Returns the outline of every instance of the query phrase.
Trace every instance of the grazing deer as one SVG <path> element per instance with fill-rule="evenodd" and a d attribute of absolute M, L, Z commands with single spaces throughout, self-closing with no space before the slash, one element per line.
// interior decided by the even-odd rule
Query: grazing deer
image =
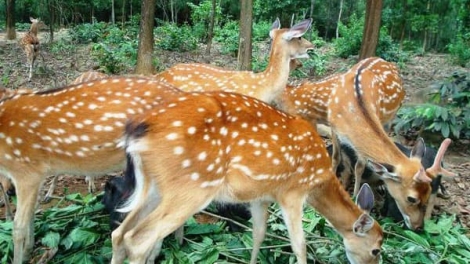
<path fill-rule="evenodd" d="M 108 77 L 106 74 L 95 71 L 87 71 L 78 76 L 71 84 L 72 85 L 91 81 Z M 56 187 L 59 175 L 54 175 L 50 186 L 46 194 L 43 199 L 43 202 L 49 202 L 52 197 Z M 94 193 L 96 189 L 95 183 L 94 182 L 94 178 L 90 176 L 86 176 L 85 180 L 88 184 L 88 192 L 90 193 Z"/>
<path fill-rule="evenodd" d="M 112 233 L 113 253 L 112 264 L 122 263 L 127 255 L 130 263 L 153 263 L 161 248 L 163 238 L 182 225 L 186 219 L 206 206 L 212 201 L 235 203 L 250 202 L 253 223 L 253 248 L 251 263 L 256 263 L 257 255 L 265 235 L 268 204 L 278 202 L 282 210 L 291 240 L 292 248 L 300 264 L 306 264 L 306 249 L 301 222 L 304 202 L 308 203 L 326 218 L 343 237 L 347 256 L 351 263 L 378 263 L 383 236 L 381 228 L 367 212 L 373 206 L 373 196 L 369 187 L 365 186 L 360 193 L 358 200 L 359 206 L 355 205 L 332 171 L 331 162 L 323 141 L 308 121 L 284 113 L 257 99 L 235 93 L 217 92 L 189 93 L 174 98 L 151 110 L 128 121 L 122 143 L 131 159 L 135 170 L 135 191 L 120 211 L 129 213 L 123 223 Z"/>
<path fill-rule="evenodd" d="M 345 142 L 340 142 L 340 159 L 336 171 L 336 176 L 347 183 L 343 185 L 349 186 L 349 178 L 357 174 L 362 174 L 357 178 L 362 179 L 361 184 L 366 183 L 372 184 L 378 186 L 383 184 L 381 177 L 375 170 L 374 165 L 368 163 L 360 171 L 356 165 L 361 160 L 357 152 L 351 145 Z M 396 221 L 402 221 L 403 217 L 398 209 L 395 201 L 387 191 L 385 197 L 385 201 L 380 211 L 385 217 L 391 217 Z M 433 208 L 439 187 L 444 194 L 445 189 L 441 182 L 441 177 L 432 178 L 433 182 L 431 185 L 433 187 L 429 201 L 428 201 L 425 219 L 429 219 Z M 425 169 L 432 167 L 437 155 L 438 151 L 431 147 L 426 146 L 423 158 L 421 159 L 421 163 Z M 412 150 L 398 142 L 394 142 L 397 147 L 407 156 L 411 155 Z M 333 143 L 327 147 L 328 154 L 333 155 Z M 424 141 L 418 138 L 419 144 L 424 144 Z"/>
<path fill-rule="evenodd" d="M 384 181 L 389 192 L 396 201 L 408 227 L 412 229 L 421 229 L 424 222 L 424 208 L 428 200 L 431 187 L 429 183 L 439 173 L 443 173 L 449 176 L 454 175 L 438 166 L 433 169 L 424 170 L 420 162 L 424 149 L 424 144 L 415 148 L 410 157 L 405 156 L 393 143 L 384 130 L 382 126 L 391 120 L 400 106 L 405 94 L 399 74 L 395 65 L 378 58 L 369 58 L 359 62 L 344 74 L 338 74 L 317 83 L 306 82 L 297 87 L 286 89 L 282 95 L 274 100 L 276 105 L 287 112 L 297 114 L 314 123 L 328 123 L 340 137 L 342 141 L 346 140 L 355 148 L 361 156 L 360 162 L 356 162 L 357 171 L 364 170 L 367 158 L 379 163 L 385 164 L 391 170 L 386 170 L 385 167 L 375 167 L 376 170 L 382 171 L 381 177 Z M 336 171 L 338 160 L 338 143 L 334 143 L 333 167 Z M 360 172 L 355 175 L 357 184 L 361 183 Z M 449 143 L 445 143 L 442 147 L 445 151 Z M 357 193 L 359 184 L 353 192 Z"/>
<path fill-rule="evenodd" d="M 39 53 L 39 45 L 40 43 L 37 35 L 38 31 L 41 27 L 45 26 L 44 22 L 39 19 L 35 19 L 30 16 L 31 25 L 30 30 L 22 37 L 20 41 L 20 45 L 24 51 L 26 55 L 27 59 L 27 64 L 29 68 L 29 74 L 28 81 L 31 81 L 33 68 L 34 67 L 34 63 Z"/>
<path fill-rule="evenodd" d="M 182 91 L 163 83 L 145 78 L 120 78 L 116 77 L 98 80 L 46 91 L 17 94 L 11 97 L 7 97 L 0 101 L 0 171 L 14 183 L 17 195 L 17 209 L 15 214 L 13 231 L 14 253 L 13 263 L 18 264 L 26 260 L 34 245 L 33 227 L 34 211 L 40 189 L 47 175 L 67 174 L 80 176 L 85 175 L 95 176 L 123 170 L 125 162 L 125 152 L 115 144 L 121 137 L 125 122 L 130 116 L 141 113 L 160 103 L 165 97 Z"/>
<path fill-rule="evenodd" d="M 264 72 L 256 73 L 249 71 L 236 71 L 228 70 L 211 65 L 200 64 L 196 63 L 184 64 L 178 64 L 165 71 L 155 75 L 155 78 L 173 85 L 185 91 L 206 91 L 221 90 L 240 93 L 254 97 L 264 101 L 269 102 L 284 90 L 288 81 L 291 59 L 308 58 L 307 52 L 313 49 L 313 44 L 302 37 L 310 27 L 312 19 L 307 19 L 302 21 L 288 29 L 281 29 L 279 19 L 275 20 L 269 34 L 272 40 L 272 45 L 269 57 L 269 62 Z"/>

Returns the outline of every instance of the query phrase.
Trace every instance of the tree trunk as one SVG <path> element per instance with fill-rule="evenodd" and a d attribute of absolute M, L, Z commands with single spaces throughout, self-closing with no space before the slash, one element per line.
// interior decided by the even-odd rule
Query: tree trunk
<path fill-rule="evenodd" d="M 382 4 L 382 0 L 367 0 L 366 7 L 365 23 L 364 27 L 362 43 L 360 53 L 359 60 L 361 60 L 370 57 L 375 56 L 380 30 L 381 18 Z"/>
<path fill-rule="evenodd" d="M 342 13 L 343 5 L 344 0 L 340 0 L 340 5 L 339 10 L 340 8 L 337 21 L 336 34 L 336 39 L 340 38 L 339 37 L 339 28 L 341 21 L 341 17 Z"/>
<path fill-rule="evenodd" d="M 241 0 L 240 26 L 239 41 L 238 64 L 238 70 L 251 70 L 252 66 L 251 67 L 252 49 L 252 34 L 253 4 L 252 0 Z"/>
<path fill-rule="evenodd" d="M 47 1 L 47 5 L 49 12 L 49 30 L 50 36 L 49 41 L 50 45 L 53 41 L 54 39 L 54 31 L 55 13 L 55 9 L 51 0 L 49 0 Z"/>
<path fill-rule="evenodd" d="M 212 0 L 212 4 L 211 8 L 209 26 L 208 30 L 208 34 L 207 45 L 205 55 L 208 56 L 210 56 L 210 52 L 212 43 L 214 28 L 215 21 L 216 5 L 216 0 Z"/>
<path fill-rule="evenodd" d="M 6 0 L 6 39 L 8 40 L 12 40 L 16 39 L 15 20 L 15 0 Z"/>
<path fill-rule="evenodd" d="M 315 0 L 311 0 L 310 9 L 310 13 L 309 17 L 313 19 L 314 10 L 315 4 Z M 310 34 L 309 32 L 310 36 L 310 40 L 312 39 L 314 30 L 309 30 Z"/>
<path fill-rule="evenodd" d="M 124 29 L 124 25 L 126 20 L 126 13 L 125 9 L 126 5 L 126 0 L 123 0 L 122 3 L 122 26 Z"/>
<path fill-rule="evenodd" d="M 111 5 L 112 3 L 111 10 L 111 22 L 114 26 L 115 22 L 115 1 L 113 0 L 111 0 Z"/>
<path fill-rule="evenodd" d="M 135 71 L 136 74 L 150 75 L 153 74 L 153 45 L 154 41 L 153 32 L 154 22 L 155 4 L 155 0 L 143 0 L 141 8 L 141 22 L 140 27 L 138 48 L 137 63 Z"/>

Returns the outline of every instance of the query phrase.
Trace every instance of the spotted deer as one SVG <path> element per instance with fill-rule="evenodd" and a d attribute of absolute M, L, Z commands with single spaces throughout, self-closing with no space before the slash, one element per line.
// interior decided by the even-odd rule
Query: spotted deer
<path fill-rule="evenodd" d="M 211 65 L 194 63 L 184 64 L 178 64 L 156 75 L 155 78 L 173 85 L 185 91 L 206 91 L 221 90 L 240 93 L 254 97 L 264 101 L 269 102 L 285 89 L 288 80 L 291 60 L 293 59 L 308 58 L 307 52 L 313 49 L 313 44 L 302 37 L 311 26 L 312 19 L 307 19 L 300 22 L 290 28 L 280 28 L 280 20 L 276 19 L 269 33 L 272 40 L 272 44 L 270 52 L 268 65 L 264 71 L 259 73 L 255 73 L 250 71 L 238 71 L 228 70 Z"/>
<path fill-rule="evenodd" d="M 88 71 L 81 74 L 72 82 L 69 84 L 77 84 L 85 82 L 87 82 L 108 77 L 109 76 L 105 74 L 100 72 L 94 71 Z M 59 175 L 54 175 L 53 180 L 52 178 L 51 184 L 46 194 L 43 199 L 43 202 L 47 202 L 50 201 L 53 195 L 55 188 L 56 188 Z M 96 189 L 95 183 L 94 182 L 94 178 L 90 176 L 86 176 L 85 180 L 88 184 L 88 192 L 90 193 L 94 193 Z"/>
<path fill-rule="evenodd" d="M 13 230 L 14 256 L 12 263 L 19 264 L 26 260 L 34 245 L 33 227 L 34 215 L 38 193 L 47 175 L 65 174 L 81 176 L 85 175 L 96 176 L 122 170 L 125 164 L 125 152 L 115 144 L 121 138 L 126 120 L 131 116 L 141 113 L 160 103 L 165 97 L 181 91 L 166 84 L 145 78 L 122 78 L 116 77 L 82 83 L 52 90 L 17 94 L 11 97 L 7 97 L 0 101 L 0 172 L 12 181 L 16 188 L 17 198 L 17 209 L 15 214 Z"/>
<path fill-rule="evenodd" d="M 20 45 L 24 51 L 26 55 L 27 60 L 27 64 L 29 68 L 29 72 L 28 81 L 31 81 L 34 64 L 37 57 L 39 53 L 39 44 L 40 44 L 38 36 L 38 31 L 40 28 L 45 26 L 44 22 L 39 19 L 35 19 L 30 16 L 31 25 L 30 30 L 26 33 L 24 35 L 20 40 Z"/>
<path fill-rule="evenodd" d="M 268 205 L 274 202 L 279 203 L 289 232 L 292 248 L 300 264 L 306 264 L 306 249 L 301 221 L 304 202 L 308 203 L 326 218 L 343 237 L 347 258 L 353 263 L 378 263 L 383 236 L 382 229 L 367 212 L 373 206 L 373 196 L 368 186 L 364 187 L 358 198 L 358 206 L 353 202 L 332 171 L 330 162 L 324 143 L 310 123 L 301 118 L 288 115 L 257 99 L 236 93 L 219 92 L 193 93 L 178 96 L 143 114 L 132 118 L 127 123 L 122 144 L 130 156 L 134 172 L 135 191 L 120 211 L 129 213 L 123 223 L 112 233 L 113 255 L 112 264 L 122 263 L 127 256 L 130 263 L 153 263 L 161 248 L 163 238 L 183 224 L 186 219 L 206 206 L 212 201 L 235 203 L 250 202 L 253 225 L 253 247 L 251 263 L 256 263 L 258 252 L 265 235 Z"/>
<path fill-rule="evenodd" d="M 412 229 L 420 229 L 423 225 L 424 213 L 431 188 L 429 182 L 439 173 L 443 173 L 449 176 L 453 174 L 441 168 L 423 170 L 420 160 L 424 152 L 424 144 L 416 147 L 408 158 L 396 147 L 383 129 L 383 125 L 390 121 L 395 115 L 401 104 L 405 94 L 399 73 L 395 65 L 379 58 L 371 57 L 360 61 L 344 74 L 337 74 L 318 82 L 305 82 L 296 87 L 287 87 L 283 94 L 274 100 L 275 105 L 288 112 L 297 114 L 314 123 L 325 123 L 333 127 L 334 133 L 338 134 L 341 141 L 345 141 L 352 145 L 357 150 L 361 157 L 355 168 L 356 183 L 354 193 L 358 191 L 362 173 L 366 165 L 367 158 L 376 164 L 375 168 L 380 174 L 389 192 L 396 201 L 408 227 Z M 333 154 L 333 167 L 335 171 L 339 160 L 338 153 L 339 143 L 335 143 Z M 442 148 L 446 149 L 449 144 L 445 143 Z M 385 164 L 388 169 L 377 163 Z M 334 141 L 338 138 L 333 136 Z"/>

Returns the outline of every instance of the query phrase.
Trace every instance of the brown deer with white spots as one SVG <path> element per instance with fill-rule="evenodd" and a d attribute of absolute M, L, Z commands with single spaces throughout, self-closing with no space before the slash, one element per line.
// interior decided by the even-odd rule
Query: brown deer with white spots
<path fill-rule="evenodd" d="M 76 84 L 87 82 L 100 79 L 107 78 L 108 76 L 109 75 L 96 71 L 88 71 L 81 74 L 71 83 L 70 82 L 71 85 Z M 56 188 L 59 175 L 55 175 L 52 180 L 51 184 L 46 194 L 43 199 L 43 202 L 48 202 L 52 198 L 55 188 Z M 86 176 L 85 180 L 88 184 L 88 192 L 90 193 L 94 193 L 96 189 L 96 187 L 94 181 L 94 177 L 90 176 Z"/>
<path fill-rule="evenodd" d="M 392 119 L 400 106 L 405 94 L 396 66 L 379 58 L 370 58 L 361 61 L 344 74 L 339 74 L 318 83 L 306 83 L 296 88 L 288 89 L 277 103 L 286 111 L 296 113 L 310 120 L 328 123 L 339 136 L 341 141 L 350 142 L 362 157 L 371 159 L 390 193 L 395 200 L 405 220 L 406 225 L 413 230 L 423 228 L 425 211 L 431 189 L 429 182 L 440 173 L 450 176 L 455 175 L 440 167 L 443 155 L 451 140 L 444 141 L 440 150 L 441 155 L 437 155 L 433 169 L 424 169 L 420 161 L 425 149 L 424 143 L 416 146 L 409 157 L 405 156 L 395 145 L 384 130 L 383 125 Z M 367 161 L 363 159 L 356 169 L 356 183 L 361 183 L 360 177 Z M 358 188 L 356 184 L 355 193 Z"/>
<path fill-rule="evenodd" d="M 129 213 L 123 223 L 112 233 L 113 255 L 111 264 L 123 263 L 127 255 L 130 263 L 153 263 L 161 248 L 163 239 L 183 224 L 187 218 L 205 207 L 212 201 L 232 203 L 250 203 L 253 223 L 253 247 L 251 263 L 256 263 L 258 252 L 266 232 L 267 212 L 268 205 L 276 201 L 280 205 L 289 234 L 292 248 L 300 264 L 306 264 L 306 248 L 302 227 L 303 206 L 306 202 L 327 218 L 344 239 L 345 250 L 351 263 L 379 263 L 383 234 L 381 228 L 367 212 L 373 205 L 373 195 L 367 184 L 360 192 L 357 206 L 352 200 L 332 171 L 330 158 L 323 142 L 309 122 L 282 112 L 259 100 L 244 95 L 220 92 L 190 93 L 179 96 L 141 115 L 131 118 L 128 122 L 122 143 L 131 159 L 130 165 L 134 170 L 124 176 L 135 180 L 135 191 L 119 211 Z"/>
<path fill-rule="evenodd" d="M 19 43 L 26 55 L 27 60 L 27 64 L 29 68 L 29 72 L 28 81 L 31 81 L 34 64 L 39 53 L 39 44 L 40 44 L 38 36 L 38 31 L 40 28 L 45 26 L 44 22 L 39 19 L 35 19 L 30 16 L 31 25 L 30 30 L 21 38 Z"/>
<path fill-rule="evenodd" d="M 284 90 L 288 81 L 291 59 L 308 58 L 307 52 L 314 48 L 313 44 L 302 37 L 311 26 L 312 19 L 307 19 L 300 22 L 290 28 L 280 28 L 280 22 L 277 18 L 272 27 L 269 34 L 272 40 L 272 44 L 269 57 L 269 62 L 266 69 L 262 72 L 256 73 L 249 71 L 238 71 L 228 70 L 211 65 L 194 63 L 182 64 L 178 64 L 156 75 L 155 78 L 173 85 L 185 91 L 208 91 L 221 90 L 240 93 L 254 97 L 264 101 L 269 102 Z"/>
<path fill-rule="evenodd" d="M 181 93 L 180 90 L 163 83 L 145 78 L 120 78 L 116 77 L 98 80 L 41 92 L 27 92 L 4 98 L 0 103 L 0 172 L 12 181 L 16 189 L 17 199 L 17 208 L 14 219 L 13 239 L 14 245 L 14 256 L 13 263 L 18 264 L 26 260 L 34 245 L 33 227 L 34 215 L 38 193 L 47 175 L 65 174 L 81 176 L 85 175 L 96 176 L 123 170 L 125 163 L 125 152 L 115 145 L 122 136 L 125 123 L 130 116 L 142 113 L 158 104 L 166 97 L 175 93 Z"/>

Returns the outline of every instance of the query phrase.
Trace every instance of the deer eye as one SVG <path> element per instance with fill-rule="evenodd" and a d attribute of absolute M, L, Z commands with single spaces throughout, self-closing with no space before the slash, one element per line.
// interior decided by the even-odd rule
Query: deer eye
<path fill-rule="evenodd" d="M 379 249 L 373 249 L 372 252 L 373 256 L 378 256 L 380 254 L 381 250 Z"/>
<path fill-rule="evenodd" d="M 412 204 L 414 204 L 418 203 L 418 199 L 410 196 L 408 196 L 407 199 L 408 202 Z"/>

